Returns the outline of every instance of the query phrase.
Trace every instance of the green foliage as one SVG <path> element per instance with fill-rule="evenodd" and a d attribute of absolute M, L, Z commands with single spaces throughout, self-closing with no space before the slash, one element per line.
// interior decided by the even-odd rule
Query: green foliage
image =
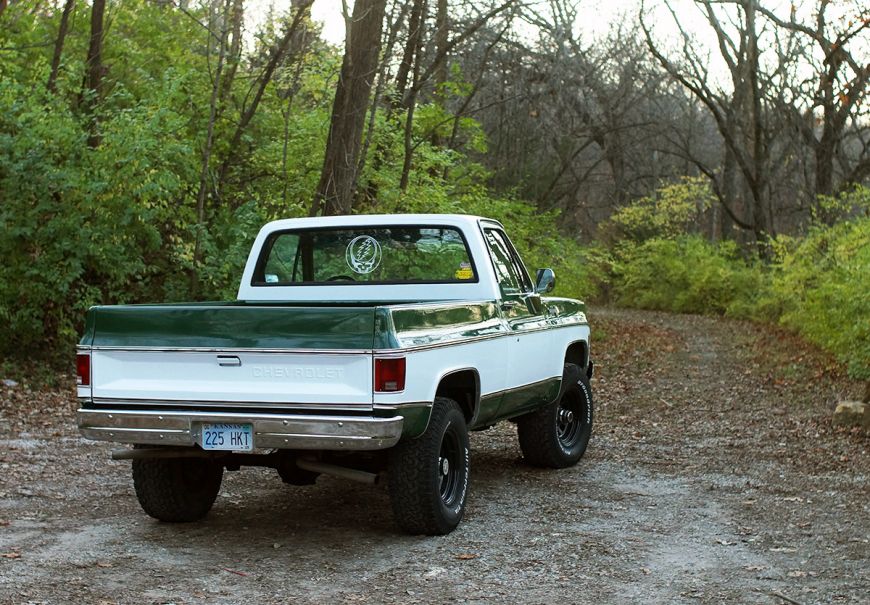
<path fill-rule="evenodd" d="M 699 215 L 713 204 L 714 199 L 707 181 L 704 177 L 685 177 L 677 183 L 663 186 L 652 196 L 641 198 L 615 212 L 609 221 L 617 230 L 622 239 L 640 242 L 653 238 L 672 238 L 687 232 L 691 225 L 695 224 Z"/>
<path fill-rule="evenodd" d="M 688 181 L 660 190 L 656 204 L 646 197 L 616 213 L 612 221 L 625 235 L 610 250 L 596 253 L 601 271 L 591 273 L 598 290 L 624 306 L 680 312 L 724 314 L 780 323 L 836 354 L 847 366 L 852 377 L 870 379 L 870 211 L 870 189 L 858 187 L 840 196 L 820 200 L 820 217 L 802 238 L 779 237 L 771 243 L 776 258 L 770 265 L 747 259 L 733 242 L 712 243 L 685 231 L 698 200 L 709 199 L 697 183 Z"/>
<path fill-rule="evenodd" d="M 105 78 L 95 117 L 101 143 L 94 150 L 87 146 L 89 122 L 81 91 L 88 38 L 88 3 L 76 3 L 54 95 L 46 90 L 52 52 L 61 14 L 56 2 L 34 10 L 6 9 L 0 36 L 0 256 L 0 317 L 6 328 L 0 355 L 68 357 L 87 307 L 97 303 L 233 298 L 250 246 L 260 226 L 268 220 L 306 215 L 319 179 L 340 57 L 336 49 L 317 41 L 301 59 L 280 64 L 239 144 L 231 144 L 242 111 L 248 107 L 267 55 L 287 19 L 272 12 L 256 38 L 255 48 L 239 62 L 236 78 L 220 93 L 212 154 L 205 174 L 205 204 L 200 222 L 197 205 L 216 58 L 207 30 L 194 21 L 208 19 L 205 2 L 191 2 L 189 15 L 149 0 L 110 3 L 104 47 Z M 821 200 L 815 222 L 803 238 L 772 240 L 775 261 L 768 265 L 744 256 L 734 243 L 712 243 L 691 232 L 700 215 L 715 202 L 705 179 L 685 178 L 618 210 L 603 230 L 602 242 L 587 248 L 559 231 L 560 218 L 508 193 L 495 194 L 487 187 L 492 175 L 467 155 L 486 153 L 486 136 L 476 119 L 452 116 L 438 95 L 461 100 L 473 90 L 456 64 L 433 100 L 422 99 L 415 111 L 412 166 L 407 190 L 399 189 L 404 155 L 404 112 L 378 108 L 354 212 L 439 212 L 483 215 L 502 221 L 531 270 L 552 266 L 558 276 L 556 294 L 669 311 L 727 314 L 779 322 L 838 354 L 854 376 L 870 377 L 870 189 L 860 188 Z"/>
<path fill-rule="evenodd" d="M 684 234 L 671 239 L 654 238 L 637 245 L 624 245 L 619 248 L 613 270 L 615 296 L 617 303 L 633 307 L 688 313 L 702 313 L 725 314 L 738 309 L 757 292 L 761 282 L 761 272 L 757 267 L 746 263 L 740 256 L 736 245 L 731 242 L 711 243 L 698 236 Z"/>
<path fill-rule="evenodd" d="M 781 241 L 768 287 L 754 309 L 758 317 L 776 320 L 836 354 L 848 366 L 850 375 L 870 380 L 870 217 L 867 212 L 870 189 L 858 188 L 837 198 L 826 200 L 827 206 L 854 218 L 839 221 L 830 226 L 820 223 L 814 224 L 804 239 Z"/>

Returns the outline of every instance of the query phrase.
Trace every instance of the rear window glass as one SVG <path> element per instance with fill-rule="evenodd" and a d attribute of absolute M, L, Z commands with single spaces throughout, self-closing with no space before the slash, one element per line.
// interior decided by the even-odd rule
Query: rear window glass
<path fill-rule="evenodd" d="M 478 282 L 477 274 L 461 232 L 454 227 L 412 226 L 393 226 L 389 227 L 370 227 L 296 230 L 273 233 L 265 244 L 253 278 L 253 285 L 341 284 L 450 283 Z"/>

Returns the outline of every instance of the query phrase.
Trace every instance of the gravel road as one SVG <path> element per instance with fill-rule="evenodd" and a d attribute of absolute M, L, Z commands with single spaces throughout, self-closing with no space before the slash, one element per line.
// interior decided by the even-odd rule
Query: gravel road
<path fill-rule="evenodd" d="M 26 386 L 0 387 L 0 603 L 520 603 L 870 603 L 870 439 L 854 431 L 831 428 L 830 414 L 838 399 L 857 396 L 860 386 L 845 379 L 834 362 L 792 337 L 747 323 L 691 316 L 593 309 L 596 427 L 588 452 L 577 467 L 560 471 L 536 470 L 523 464 L 512 423 L 472 435 L 472 477 L 466 518 L 454 534 L 438 538 L 404 536 L 392 524 L 386 490 L 323 477 L 310 487 L 285 486 L 271 469 L 249 469 L 227 474 L 217 503 L 205 521 L 184 525 L 161 524 L 144 515 L 136 502 L 128 462 L 110 462 L 107 454 L 113 446 L 80 440 L 73 427 L 74 398 L 70 390 L 31 392 Z"/>

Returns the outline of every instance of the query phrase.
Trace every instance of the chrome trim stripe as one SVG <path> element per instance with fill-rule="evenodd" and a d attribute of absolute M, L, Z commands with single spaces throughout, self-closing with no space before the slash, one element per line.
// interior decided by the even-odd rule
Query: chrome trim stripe
<path fill-rule="evenodd" d="M 514 333 L 506 332 L 505 333 L 491 334 L 441 342 L 419 345 L 413 345 L 401 347 L 397 349 L 378 349 L 374 350 L 374 355 L 380 355 L 395 351 L 414 352 L 427 350 L 462 344 L 472 344 L 478 342 L 500 338 L 508 337 L 514 335 Z"/>
<path fill-rule="evenodd" d="M 377 403 L 373 405 L 373 410 L 384 410 L 391 411 L 403 409 L 420 407 L 431 408 L 434 404 L 431 402 L 404 402 L 402 403 L 389 404 L 385 403 Z"/>
<path fill-rule="evenodd" d="M 422 345 L 413 345 L 396 349 L 376 349 L 372 352 L 376 355 L 380 355 L 398 351 L 413 352 L 463 344 L 469 344 L 492 339 L 514 337 L 540 332 L 589 325 L 579 322 L 577 323 L 558 325 L 549 325 L 544 327 L 524 330 L 510 331 L 467 338 Z"/>
<path fill-rule="evenodd" d="M 558 376 L 552 377 L 506 389 L 489 393 L 481 394 L 481 398 L 488 397 L 486 398 L 500 396 L 533 387 L 543 385 L 555 381 L 561 382 L 562 376 Z"/>
<path fill-rule="evenodd" d="M 237 401 L 195 400 L 130 399 L 96 397 L 92 399 L 94 404 L 103 405 L 117 405 L 148 406 L 153 405 L 176 406 L 183 408 L 208 407 L 258 407 L 263 408 L 296 409 L 334 411 L 367 411 L 372 409 L 372 403 L 361 403 L 329 404 L 315 403 L 283 402 Z"/>
<path fill-rule="evenodd" d="M 77 424 L 82 435 L 90 439 L 133 443 L 192 446 L 198 444 L 201 423 L 245 423 L 253 425 L 254 447 L 262 448 L 374 450 L 392 447 L 400 440 L 404 419 L 400 416 L 388 418 L 367 417 L 223 413 L 192 412 L 173 412 L 78 409 Z"/>
<path fill-rule="evenodd" d="M 77 350 L 111 351 L 148 352 L 185 352 L 208 353 L 252 353 L 285 354 L 328 355 L 369 355 L 373 354 L 373 349 L 319 349 L 289 348 L 285 349 L 277 348 L 259 348 L 181 347 L 157 346 L 140 346 L 78 345 Z"/>
<path fill-rule="evenodd" d="M 498 301 L 481 299 L 479 300 L 463 300 L 459 301 L 455 300 L 426 302 L 427 303 L 412 303 L 391 305 L 393 304 L 382 305 L 377 308 L 389 310 L 408 310 L 442 308 L 446 309 L 479 305 L 496 305 Z"/>

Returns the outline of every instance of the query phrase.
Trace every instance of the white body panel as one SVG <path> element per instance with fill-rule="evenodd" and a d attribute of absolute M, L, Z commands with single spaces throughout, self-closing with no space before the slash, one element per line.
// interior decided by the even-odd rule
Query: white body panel
<path fill-rule="evenodd" d="M 589 326 L 572 326 L 533 332 L 519 337 L 513 334 L 421 350 L 407 352 L 406 388 L 403 392 L 392 394 L 374 394 L 375 405 L 393 405 L 408 403 L 433 401 L 440 381 L 444 376 L 459 370 L 474 369 L 479 373 L 481 396 L 491 395 L 532 384 L 551 378 L 561 378 L 566 352 L 570 344 L 580 341 L 589 341 Z"/>
<path fill-rule="evenodd" d="M 510 343 L 510 338 L 500 337 L 475 342 L 459 343 L 452 345 L 408 352 L 406 356 L 406 387 L 403 392 L 394 394 L 378 393 L 374 396 L 374 404 L 395 404 L 433 401 L 438 384 L 445 375 L 461 370 L 474 369 L 479 373 L 481 394 L 487 394 L 499 392 L 509 388 L 507 369 L 507 348 Z"/>
<path fill-rule="evenodd" d="M 188 401 L 205 402 L 254 402 L 268 404 L 318 404 L 364 406 L 371 407 L 372 375 L 372 358 L 370 354 L 326 354 L 233 352 L 225 355 L 237 358 L 241 365 L 234 367 L 221 366 L 220 352 L 150 351 L 123 351 L 95 350 L 92 354 L 93 379 L 93 398 L 99 399 Z"/>
<path fill-rule="evenodd" d="M 511 383 L 510 388 L 533 383 L 547 378 L 558 377 L 562 376 L 566 349 L 569 342 L 579 340 L 579 328 L 572 329 L 536 331 L 529 333 L 518 333 L 511 339 L 508 357 L 508 373 Z"/>

